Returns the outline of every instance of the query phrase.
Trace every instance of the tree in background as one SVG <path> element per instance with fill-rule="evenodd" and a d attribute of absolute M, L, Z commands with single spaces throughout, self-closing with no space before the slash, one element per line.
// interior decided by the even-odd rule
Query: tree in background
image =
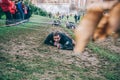
<path fill-rule="evenodd" d="M 25 0 L 24 3 L 30 7 L 31 14 L 33 14 L 43 16 L 48 16 L 48 13 L 44 10 L 38 7 L 31 3 L 31 0 Z"/>

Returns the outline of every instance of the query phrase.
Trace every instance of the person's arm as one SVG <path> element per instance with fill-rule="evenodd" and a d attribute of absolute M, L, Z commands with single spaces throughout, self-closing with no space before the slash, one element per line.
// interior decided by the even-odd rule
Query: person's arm
<path fill-rule="evenodd" d="M 53 37 L 53 33 L 52 33 L 48 35 L 44 42 L 44 44 L 50 45 L 54 46 L 54 42 L 52 41 Z"/>
<path fill-rule="evenodd" d="M 67 42 L 63 45 L 61 45 L 61 49 L 66 50 L 73 50 L 73 46 L 72 42 L 68 41 L 65 41 Z"/>
<path fill-rule="evenodd" d="M 60 49 L 67 50 L 73 50 L 73 46 L 72 39 L 67 36 L 64 34 L 63 33 L 64 42 L 65 40 L 64 44 L 60 44 Z"/>

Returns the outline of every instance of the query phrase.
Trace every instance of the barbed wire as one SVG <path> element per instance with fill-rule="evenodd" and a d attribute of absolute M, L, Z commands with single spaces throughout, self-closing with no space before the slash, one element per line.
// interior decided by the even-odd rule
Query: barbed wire
<path fill-rule="evenodd" d="M 9 21 L 11 20 L 6 20 L 0 19 L 0 23 L 6 23 L 4 22 L 12 23 L 8 25 L 4 24 L 3 25 L 1 24 L 3 26 L 14 26 L 28 21 L 29 23 L 42 24 L 51 24 L 51 25 L 55 23 L 53 22 L 59 19 L 51 19 L 53 20 L 46 22 L 48 21 L 44 22 L 46 21 L 42 22 L 37 22 L 39 21 L 35 22 L 37 21 L 31 21 L 27 19 L 26 20 L 22 20 L 18 19 L 13 20 Z M 60 24 L 68 22 L 66 21 L 59 20 L 60 22 Z"/>
<path fill-rule="evenodd" d="M 21 20 L 23 21 L 18 20 L 14 20 L 12 21 L 0 19 L 0 22 L 4 24 L 2 25 L 1 23 L 0 28 L 1 29 L 5 28 L 3 27 L 9 27 L 7 26 L 11 27 L 9 26 L 15 26 L 21 24 L 21 27 L 18 28 L 23 28 L 35 30 L 40 30 L 38 29 L 29 27 L 25 27 L 25 23 L 24 25 L 25 22 L 32 23 L 32 25 L 40 24 L 51 25 L 53 25 L 53 21 L 55 20 L 59 20 L 57 19 L 56 19 L 46 22 L 48 21 L 44 22 L 46 21 L 42 22 L 36 22 L 33 20 L 34 21 L 26 20 Z M 10 22 L 17 21 L 19 22 L 15 22 L 11 24 L 7 25 L 5 23 L 6 21 Z M 64 21 L 62 22 L 61 20 L 61 23 L 64 23 Z M 42 26 L 43 26 L 44 25 L 42 25 Z M 2 26 L 2 27 L 1 28 L 1 26 Z"/>
<path fill-rule="evenodd" d="M 1 26 L 7 27 L 6 26 L 14 26 L 26 22 L 27 20 L 22 20 L 21 22 L 20 20 L 12 20 L 10 21 L 10 20 L 2 20 L 2 19 L 0 19 L 0 24 L 1 24 Z M 7 25 L 7 24 L 5 24 L 7 22 L 7 23 L 11 23 Z M 3 23 L 1 24 L 1 23 Z M 3 24 L 3 25 L 2 25 Z"/>
<path fill-rule="evenodd" d="M 38 22 L 26 20 L 21 20 L 23 21 L 18 20 L 14 20 L 12 21 L 8 20 L 4 20 L 0 19 L 0 22 L 1 26 L 12 26 L 20 24 L 26 22 L 38 24 L 52 24 L 52 22 Z M 8 25 L 4 24 L 7 22 L 11 24 Z"/>
<path fill-rule="evenodd" d="M 17 25 L 19 25 L 20 24 L 20 27 L 19 28 L 33 29 L 32 30 L 40 30 L 35 28 L 31 28 L 31 27 L 26 27 L 25 24 L 26 22 L 31 23 L 31 25 L 37 25 L 40 24 L 41 26 L 51 25 L 51 26 L 62 26 L 63 24 L 65 24 L 69 22 L 69 20 L 56 19 L 56 18 L 52 18 L 52 19 L 47 21 L 43 19 L 42 23 L 41 21 L 39 21 L 37 19 L 26 19 L 26 20 L 15 19 L 10 21 L 10 20 L 3 20 L 3 19 L 0 19 L 0 22 L 3 23 L 0 25 L 0 29 L 4 28 L 4 27 L 16 26 L 17 27 Z M 8 22 L 12 22 L 12 24 L 6 25 L 5 22 L 8 21 Z M 59 22 L 56 24 L 56 23 L 54 23 L 54 21 L 60 21 L 60 23 Z M 31 20 L 33 20 L 31 21 Z M 42 24 L 44 24 L 42 25 Z M 37 21 L 36 21 L 37 20 Z M 1 27 L 2 26 L 2 27 Z"/>

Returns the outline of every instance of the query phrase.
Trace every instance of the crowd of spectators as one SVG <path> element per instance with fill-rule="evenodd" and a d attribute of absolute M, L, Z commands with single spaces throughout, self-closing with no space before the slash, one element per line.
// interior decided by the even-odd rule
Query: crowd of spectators
<path fill-rule="evenodd" d="M 24 20 L 29 19 L 31 15 L 30 10 L 30 9 L 29 5 L 25 5 L 23 1 L 24 0 L 0 0 L 0 7 L 5 14 L 6 18 L 6 25 L 13 24 L 22 20 Z"/>

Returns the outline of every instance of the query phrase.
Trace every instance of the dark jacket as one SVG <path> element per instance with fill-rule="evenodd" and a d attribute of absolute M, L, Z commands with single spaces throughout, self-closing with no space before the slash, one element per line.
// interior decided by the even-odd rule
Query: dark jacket
<path fill-rule="evenodd" d="M 59 34 L 61 38 L 59 42 L 61 45 L 61 49 L 68 50 L 73 50 L 73 46 L 72 39 L 71 39 L 63 33 L 59 33 Z M 53 38 L 53 34 L 55 33 L 50 33 L 45 40 L 44 43 L 48 45 L 54 46 L 54 42 L 55 42 Z"/>

